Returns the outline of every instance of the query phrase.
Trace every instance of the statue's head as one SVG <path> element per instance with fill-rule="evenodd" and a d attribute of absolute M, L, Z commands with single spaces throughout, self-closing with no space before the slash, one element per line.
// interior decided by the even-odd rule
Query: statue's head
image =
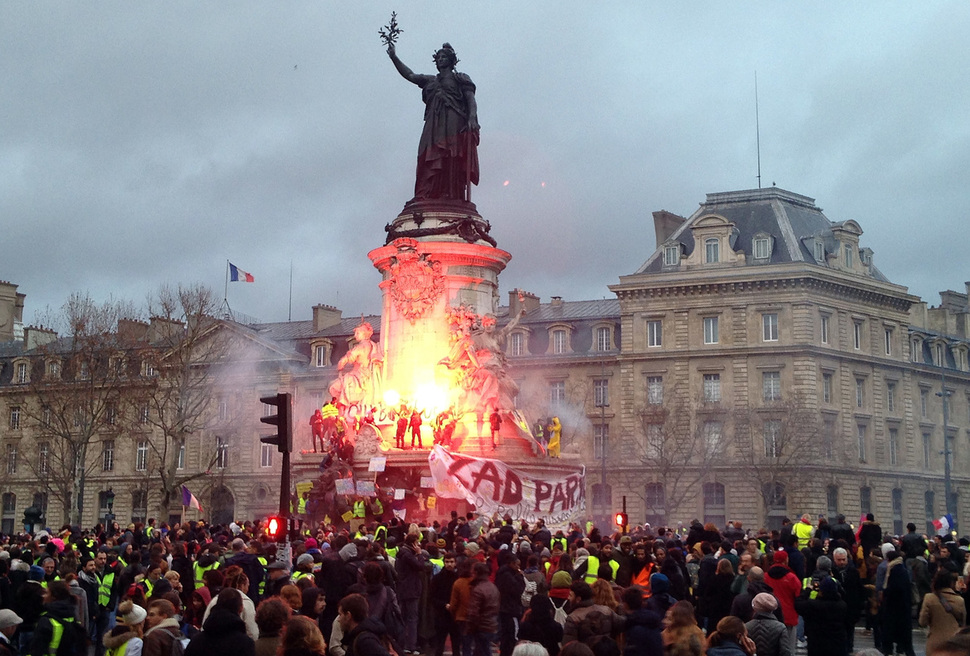
<path fill-rule="evenodd" d="M 374 331 L 372 325 L 368 322 L 363 322 L 354 329 L 354 336 L 357 341 L 362 341 L 369 340 L 372 336 Z"/>
<path fill-rule="evenodd" d="M 441 48 L 434 54 L 433 59 L 439 70 L 447 68 L 453 68 L 459 61 L 455 51 L 449 43 L 444 43 Z"/>

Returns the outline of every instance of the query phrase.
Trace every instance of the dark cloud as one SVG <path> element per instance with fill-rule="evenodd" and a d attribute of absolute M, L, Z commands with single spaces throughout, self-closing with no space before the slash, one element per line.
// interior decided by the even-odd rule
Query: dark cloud
<path fill-rule="evenodd" d="M 607 285 L 638 267 L 654 248 L 651 212 L 660 208 L 689 215 L 708 192 L 756 187 L 754 76 L 758 70 L 763 180 L 815 198 L 832 220 L 857 219 L 882 271 L 934 304 L 941 288 L 963 289 L 962 257 L 949 245 L 960 239 L 970 171 L 970 93 L 963 81 L 970 59 L 963 42 L 970 20 L 961 2 L 929 2 L 896 10 L 829 2 L 802 7 L 768 3 L 728 6 L 718 3 L 513 3 L 401 6 L 379 3 L 296 2 L 292 3 L 7 3 L 0 11 L 0 76 L 0 210 L 3 250 L 0 277 L 18 283 L 28 296 L 27 319 L 77 289 L 139 300 L 163 282 L 202 282 L 222 291 L 227 259 L 257 276 L 257 284 L 230 287 L 232 307 L 265 320 L 286 319 L 292 261 L 294 318 L 307 318 L 313 303 L 335 303 L 349 315 L 380 310 L 379 278 L 366 253 L 384 242 L 384 227 L 409 199 L 422 112 L 419 90 L 396 76 L 376 34 L 395 8 L 404 31 L 398 52 L 414 70 L 430 72 L 432 50 L 449 40 L 477 85 L 483 131 L 482 181 L 473 198 L 512 260 L 502 279 L 503 293 L 514 286 L 571 299 L 609 296 Z"/>

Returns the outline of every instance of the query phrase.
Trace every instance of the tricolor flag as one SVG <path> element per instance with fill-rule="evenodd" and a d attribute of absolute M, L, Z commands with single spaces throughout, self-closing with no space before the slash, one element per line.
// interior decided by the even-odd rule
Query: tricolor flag
<path fill-rule="evenodd" d="M 184 506 L 198 509 L 200 513 L 203 512 L 200 502 L 195 495 L 191 493 L 187 487 L 183 484 L 182 489 L 182 505 Z"/>
<path fill-rule="evenodd" d="M 251 283 L 255 281 L 254 276 L 240 269 L 231 263 L 229 263 L 230 275 L 230 281 L 238 281 Z"/>
<path fill-rule="evenodd" d="M 931 521 L 938 535 L 944 535 L 949 533 L 951 527 L 954 523 L 952 515 L 948 514 L 938 519 Z"/>

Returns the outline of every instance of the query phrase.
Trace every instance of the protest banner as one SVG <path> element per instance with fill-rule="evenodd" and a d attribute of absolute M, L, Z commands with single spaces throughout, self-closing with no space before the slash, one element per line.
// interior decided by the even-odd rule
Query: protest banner
<path fill-rule="evenodd" d="M 463 498 L 481 513 L 490 515 L 497 512 L 501 516 L 508 514 L 515 519 L 525 519 L 531 523 L 542 517 L 550 528 L 567 526 L 571 522 L 584 520 L 586 510 L 585 487 L 585 467 L 566 473 L 550 472 L 542 474 L 531 474 L 515 469 L 500 461 L 450 452 L 436 444 L 429 455 L 429 463 L 437 496 L 447 498 Z"/>

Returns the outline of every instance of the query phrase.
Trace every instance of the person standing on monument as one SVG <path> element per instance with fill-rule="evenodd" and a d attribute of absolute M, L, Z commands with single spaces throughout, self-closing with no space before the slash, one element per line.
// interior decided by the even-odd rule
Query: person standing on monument
<path fill-rule="evenodd" d="M 424 128 L 419 142 L 415 188 L 415 199 L 441 199 L 463 201 L 470 201 L 470 185 L 479 183 L 479 167 L 477 151 L 479 140 L 479 128 L 475 95 L 476 88 L 469 76 L 455 71 L 458 59 L 452 46 L 446 42 L 432 57 L 439 72 L 435 75 L 416 74 L 397 57 L 394 44 L 389 42 L 387 52 L 401 76 L 422 89 L 422 98 L 426 106 Z"/>
<path fill-rule="evenodd" d="M 497 446 L 496 442 L 500 428 L 501 428 L 502 420 L 497 407 L 495 407 L 489 416 L 489 420 L 491 439 L 491 447 L 493 451 Z"/>

